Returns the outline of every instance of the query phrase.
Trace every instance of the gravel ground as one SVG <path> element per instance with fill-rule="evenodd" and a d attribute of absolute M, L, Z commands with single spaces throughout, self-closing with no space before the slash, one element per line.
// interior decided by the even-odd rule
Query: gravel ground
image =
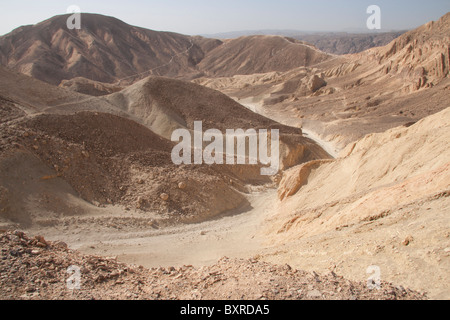
<path fill-rule="evenodd" d="M 4 232 L 0 237 L 1 254 L 0 267 L 0 299 L 7 300 L 33 299 L 38 300 L 85 300 L 89 299 L 102 300 L 118 300 L 214 300 L 218 299 L 267 300 L 320 300 L 324 299 L 351 300 L 372 300 L 423 299 L 427 297 L 405 288 L 382 282 L 379 289 L 369 289 L 367 284 L 349 281 L 333 273 L 323 275 L 295 270 L 288 265 L 274 265 L 254 260 L 239 260 L 222 258 L 213 266 L 197 268 L 189 266 L 147 269 L 141 266 L 128 265 L 117 262 L 116 258 L 111 258 L 83 255 L 67 248 L 67 244 L 60 242 L 50 242 L 39 236 L 32 238 L 17 230 L 13 232 Z M 76 286 L 77 269 L 79 271 L 80 289 L 69 289 L 68 285 Z M 67 271 L 70 266 L 75 266 L 72 273 Z"/>

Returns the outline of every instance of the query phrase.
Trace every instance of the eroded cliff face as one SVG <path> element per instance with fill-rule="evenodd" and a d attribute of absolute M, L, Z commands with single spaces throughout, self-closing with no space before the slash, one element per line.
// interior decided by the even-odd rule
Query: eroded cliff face
<path fill-rule="evenodd" d="M 380 134 L 371 134 L 356 142 L 351 144 L 342 152 L 340 157 L 333 161 L 313 161 L 285 171 L 279 187 L 279 194 L 282 201 L 281 208 L 276 220 L 281 223 L 278 231 L 296 236 L 322 232 L 326 229 L 338 228 L 345 224 L 349 225 L 369 220 L 385 211 L 391 211 L 396 207 L 447 191 L 450 186 L 449 172 L 450 166 L 449 136 L 450 116 L 450 108 L 422 120 L 408 128 L 399 127 Z M 318 210 L 322 213 L 318 216 L 311 213 Z M 314 224 L 318 229 L 307 227 Z M 295 208 L 294 213 L 287 208 Z M 302 232 L 295 232 L 290 229 L 294 229 Z"/>

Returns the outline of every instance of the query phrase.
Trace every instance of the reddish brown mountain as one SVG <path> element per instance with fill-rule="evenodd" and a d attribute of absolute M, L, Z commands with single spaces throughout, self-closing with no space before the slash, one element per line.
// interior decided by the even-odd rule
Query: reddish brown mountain
<path fill-rule="evenodd" d="M 311 45 L 291 38 L 276 36 L 250 36 L 231 40 L 227 40 L 223 45 L 217 47 L 213 50 L 200 62 L 199 67 L 211 76 L 222 76 L 245 75 L 257 73 L 264 73 L 274 71 L 287 71 L 300 66 L 310 66 L 326 60 L 331 56 L 320 51 Z"/>
<path fill-rule="evenodd" d="M 69 15 L 59 15 L 33 26 L 23 26 L 0 38 L 0 63 L 7 67 L 58 86 L 62 81 L 80 77 L 95 81 L 123 84 L 133 83 L 150 75 L 177 77 L 188 79 L 211 74 L 217 76 L 240 74 L 248 74 L 271 71 L 286 71 L 297 66 L 307 66 L 326 60 L 329 56 L 310 46 L 296 40 L 276 36 L 270 37 L 245 37 L 227 42 L 199 37 L 194 37 L 168 32 L 158 32 L 129 25 L 115 18 L 94 14 L 81 14 L 81 30 L 68 30 L 66 23 Z"/>
<path fill-rule="evenodd" d="M 19 28 L 7 35 L 0 37 L 0 64 L 53 84 L 59 84 L 62 80 L 77 77 L 84 77 L 92 80 L 104 82 L 115 82 L 120 79 L 145 72 L 143 76 L 163 74 L 169 76 L 184 75 L 195 72 L 195 65 L 202 59 L 207 51 L 222 43 L 217 40 L 209 40 L 198 37 L 191 37 L 169 32 L 158 32 L 129 25 L 115 18 L 94 14 L 81 14 L 82 28 L 78 30 L 69 30 L 66 25 L 69 15 L 56 16 L 34 26 L 27 26 Z"/>

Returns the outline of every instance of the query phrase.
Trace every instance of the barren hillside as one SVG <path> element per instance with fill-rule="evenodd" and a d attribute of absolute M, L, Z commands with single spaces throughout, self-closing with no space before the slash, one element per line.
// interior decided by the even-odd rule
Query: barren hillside
<path fill-rule="evenodd" d="M 185 75 L 196 72 L 195 67 L 208 51 L 221 44 L 219 40 L 211 40 L 166 32 L 158 32 L 129 25 L 115 18 L 94 14 L 81 14 L 83 28 L 79 30 L 69 30 L 66 26 L 66 21 L 70 15 L 57 16 L 33 26 L 27 26 L 19 28 L 0 38 L 0 60 L 2 65 L 32 76 L 52 84 L 58 85 L 62 80 L 82 77 L 92 80 L 111 83 L 123 79 L 128 82 L 132 82 L 153 74 L 170 76 Z"/>
<path fill-rule="evenodd" d="M 335 161 L 311 162 L 291 169 L 285 173 L 279 187 L 280 205 L 278 210 L 268 221 L 266 225 L 274 239 L 297 251 L 308 250 L 309 244 L 315 243 L 313 252 L 325 252 L 328 257 L 321 264 L 323 268 L 335 268 L 350 278 L 352 273 L 361 271 L 372 262 L 382 267 L 387 280 L 404 283 L 409 287 L 418 289 L 428 287 L 433 297 L 448 298 L 449 294 L 448 288 L 449 250 L 448 213 L 450 209 L 450 107 L 443 111 L 422 120 L 410 127 L 399 127 L 380 134 L 371 134 L 356 142 L 349 145 Z M 291 251 L 285 251 L 289 261 L 297 261 L 296 267 L 305 268 L 314 254 L 306 254 L 294 258 Z M 275 260 L 278 255 L 272 257 L 269 253 L 269 261 Z"/>
<path fill-rule="evenodd" d="M 206 76 L 223 76 L 244 75 L 269 72 L 274 71 L 286 71 L 301 66 L 310 66 L 329 59 L 329 55 L 322 52 L 311 45 L 291 38 L 276 36 L 248 36 L 230 40 L 226 40 L 224 44 L 214 49 L 199 63 L 199 67 L 205 72 Z"/>
<path fill-rule="evenodd" d="M 56 16 L 36 25 L 21 27 L 0 38 L 0 63 L 4 66 L 58 86 L 62 81 L 79 78 L 121 85 L 133 83 L 151 75 L 157 75 L 190 79 L 204 75 L 225 76 L 232 74 L 249 74 L 272 71 L 285 71 L 298 66 L 307 66 L 329 59 L 328 55 L 309 45 L 293 39 L 281 37 L 246 37 L 226 42 L 219 40 L 188 36 L 167 32 L 160 32 L 131 26 L 115 18 L 94 14 L 81 14 L 82 26 L 81 30 L 68 30 L 66 26 L 67 15 Z M 91 88 L 95 85 L 85 80 L 79 79 L 72 85 L 75 90 L 85 93 L 98 95 L 98 91 Z"/>
<path fill-rule="evenodd" d="M 341 55 L 358 53 L 372 48 L 386 45 L 404 33 L 405 32 L 400 31 L 396 32 L 390 32 L 361 34 L 343 33 L 323 33 L 299 35 L 291 36 L 296 39 L 310 43 L 317 47 L 320 50 L 327 53 Z"/>
<path fill-rule="evenodd" d="M 249 166 L 229 166 L 225 165 L 207 166 L 177 166 L 172 163 L 171 152 L 174 145 L 170 140 L 172 131 L 177 128 L 193 129 L 193 121 L 203 121 L 205 130 L 214 127 L 219 129 L 278 128 L 281 132 L 281 170 L 312 159 L 328 157 L 326 153 L 311 140 L 302 137 L 301 130 L 281 125 L 272 120 L 251 112 L 222 93 L 187 82 L 167 78 L 153 77 L 143 80 L 117 93 L 104 97 L 87 96 L 47 84 L 29 77 L 1 69 L 3 86 L 0 92 L 2 99 L 2 164 L 2 222 L 32 225 L 37 221 L 50 221 L 59 224 L 56 206 L 46 207 L 47 199 L 53 199 L 64 206 L 73 207 L 70 211 L 79 214 L 93 209 L 92 204 L 97 206 L 114 205 L 130 210 L 153 213 L 147 219 L 151 226 L 153 219 L 162 225 L 183 222 L 203 221 L 235 209 L 242 210 L 248 203 L 241 192 L 248 192 L 246 185 L 272 183 L 269 177 L 261 176 L 259 165 Z M 21 171 L 27 166 L 31 178 L 25 189 L 21 184 Z M 58 190 L 60 185 L 78 203 L 74 206 Z"/>
<path fill-rule="evenodd" d="M 449 68 L 450 63 L 449 28 L 450 14 L 446 14 L 441 19 L 406 33 L 386 46 L 372 49 L 353 55 L 340 56 L 316 65 L 312 68 L 301 67 L 285 72 L 276 72 L 254 75 L 196 79 L 195 82 L 221 91 L 244 103 L 256 105 L 268 116 L 282 122 L 314 131 L 326 140 L 332 140 L 341 148 L 371 132 L 382 132 L 393 127 L 414 122 L 448 107 L 450 95 Z"/>

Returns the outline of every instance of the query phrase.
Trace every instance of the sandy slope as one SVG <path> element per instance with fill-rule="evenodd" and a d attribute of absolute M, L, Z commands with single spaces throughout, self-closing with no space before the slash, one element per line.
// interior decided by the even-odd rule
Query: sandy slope
<path fill-rule="evenodd" d="M 339 158 L 334 162 L 323 163 L 311 171 L 305 171 L 309 176 L 297 178 L 298 170 L 294 168 L 286 172 L 278 192 L 289 192 L 293 190 L 294 195 L 277 204 L 277 209 L 264 225 L 272 236 L 265 243 L 270 245 L 274 241 L 280 244 L 262 254 L 266 261 L 294 263 L 296 267 L 312 270 L 318 267 L 322 270 L 336 270 L 353 279 L 360 279 L 365 276 L 365 268 L 372 264 L 381 266 L 384 277 L 390 281 L 401 282 L 417 289 L 430 291 L 431 297 L 449 299 L 448 287 L 449 254 L 448 225 L 450 178 L 449 174 L 450 108 L 429 117 L 410 127 L 398 127 L 379 134 L 372 134 L 347 147 L 340 155 L 333 143 L 316 140 L 326 151 Z M 246 99 L 244 105 L 291 126 L 300 125 L 302 120 L 286 116 L 289 112 L 269 112 L 259 103 Z M 304 180 L 302 188 L 291 183 Z M 414 239 L 414 243 L 404 245 L 406 239 Z"/>
<path fill-rule="evenodd" d="M 286 172 L 278 190 L 284 194 L 291 190 L 293 195 L 284 199 L 266 225 L 268 232 L 273 240 L 286 245 L 287 251 L 274 255 L 273 259 L 289 257 L 303 267 L 313 261 L 325 268 L 336 268 L 351 278 L 358 267 L 360 276 L 364 263 L 371 261 L 383 266 L 385 277 L 391 281 L 403 281 L 406 285 L 419 289 L 427 288 L 433 297 L 448 298 L 450 294 L 448 290 L 449 250 L 450 245 L 448 229 L 449 221 L 450 170 L 449 153 L 450 129 L 450 107 L 441 112 L 426 118 L 409 127 L 399 127 L 380 134 L 372 134 L 347 147 L 335 161 L 323 163 L 313 170 L 303 171 L 294 168 Z M 305 250 L 309 247 L 311 251 L 304 257 L 297 256 L 290 250 Z M 317 259 L 323 254 L 323 259 Z"/>
<path fill-rule="evenodd" d="M 263 115 L 276 121 L 283 124 L 288 126 L 301 128 L 303 136 L 312 140 L 330 155 L 331 157 L 336 158 L 341 150 L 333 141 L 327 141 L 322 138 L 319 134 L 311 129 L 307 129 L 303 126 L 306 124 L 300 119 L 296 117 L 291 117 L 291 113 L 283 111 L 272 112 L 264 107 L 262 101 L 256 102 L 254 97 L 249 97 L 251 98 L 241 99 L 235 98 L 235 100 L 253 112 Z"/>

